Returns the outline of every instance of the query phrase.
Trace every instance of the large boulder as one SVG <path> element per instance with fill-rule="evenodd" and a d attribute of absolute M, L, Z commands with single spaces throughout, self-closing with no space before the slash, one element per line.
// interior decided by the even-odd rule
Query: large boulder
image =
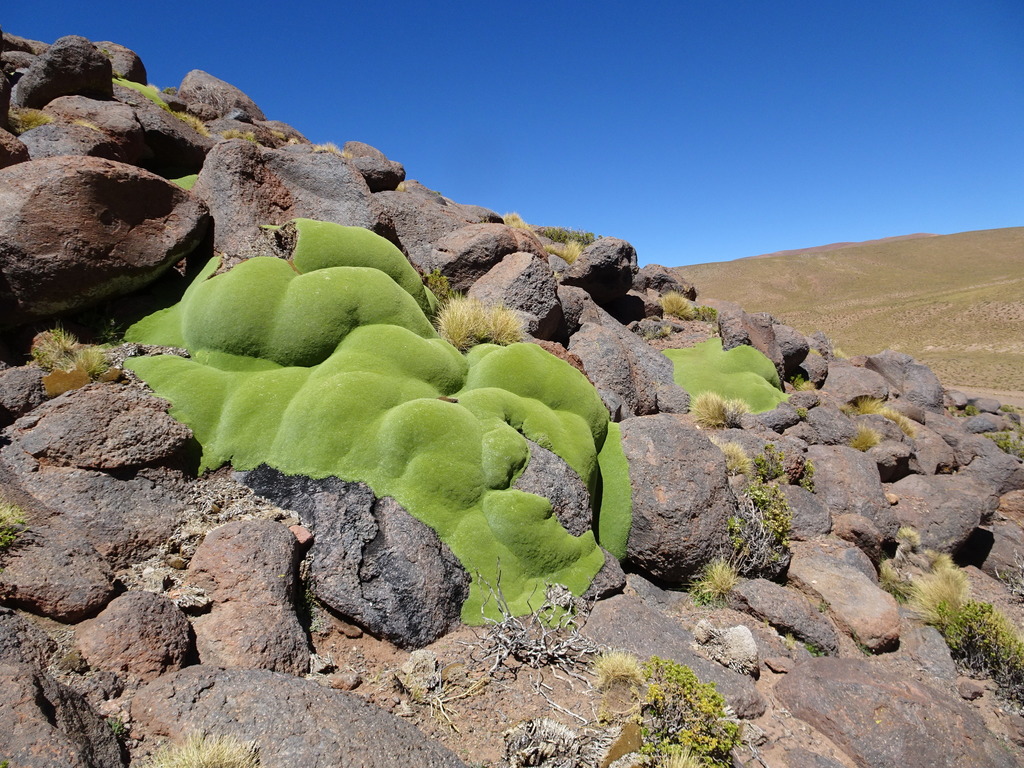
<path fill-rule="evenodd" d="M 728 594 L 729 605 L 769 624 L 781 633 L 790 633 L 798 639 L 812 646 L 818 651 L 834 655 L 839 652 L 839 636 L 833 623 L 803 595 L 764 579 L 752 579 L 741 582 Z"/>
<path fill-rule="evenodd" d="M 79 154 L 101 157 L 131 164 L 138 163 L 145 150 L 144 132 L 131 106 L 115 101 L 101 101 L 81 96 L 63 96 L 51 102 L 42 110 L 55 118 L 55 122 L 28 132 L 25 140 L 33 159 L 48 156 Z M 83 151 L 72 151 L 75 147 L 62 148 L 59 141 L 54 141 L 52 147 L 46 147 L 47 129 L 53 129 L 53 136 L 67 135 L 69 139 L 79 136 Z"/>
<path fill-rule="evenodd" d="M 784 377 L 785 371 L 784 359 L 775 334 L 775 326 L 773 318 L 765 313 L 749 314 L 737 307 L 718 302 L 718 324 L 723 350 L 727 351 L 735 347 L 743 345 L 752 346 L 772 361 L 780 377 Z"/>
<path fill-rule="evenodd" d="M 298 564 L 301 558 L 300 548 L 293 533 L 276 521 L 250 520 L 229 523 L 210 532 L 197 549 L 188 567 L 186 583 L 203 590 L 212 601 L 211 611 L 193 621 L 201 663 L 230 668 L 259 668 L 299 675 L 308 672 L 310 648 L 305 632 L 297 618 Z"/>
<path fill-rule="evenodd" d="M 634 276 L 632 284 L 632 290 L 641 294 L 651 290 L 659 294 L 674 292 L 681 294 L 691 301 L 697 300 L 697 293 L 695 287 L 681 278 L 672 269 L 656 264 L 649 264 L 639 268 Z"/>
<path fill-rule="evenodd" d="M 781 704 L 795 716 L 817 729 L 841 748 L 856 765 L 866 768 L 973 768 L 977 766 L 1004 768 L 1019 765 L 1017 758 L 990 733 L 980 715 L 970 706 L 948 694 L 908 678 L 897 666 L 876 660 L 819 658 L 808 660 L 793 670 L 776 685 L 775 692 Z"/>
<path fill-rule="evenodd" d="M 116 736 L 106 721 L 90 707 L 83 698 L 66 686 L 26 664 L 0 663 L 0 752 L 13 768 L 123 768 L 126 763 Z"/>
<path fill-rule="evenodd" d="M 14 165 L 0 172 L 0 327 L 19 324 L 85 308 L 112 297 L 129 293 L 151 282 L 195 247 L 207 229 L 208 217 L 204 204 L 169 181 L 135 167 L 93 157 L 57 157 Z"/>
<path fill-rule="evenodd" d="M 627 558 L 640 570 L 661 581 L 678 584 L 684 581 L 717 556 L 728 550 L 727 519 L 737 513 L 737 502 L 728 482 L 724 454 L 702 433 L 687 426 L 675 415 L 662 414 L 627 419 L 621 423 L 622 448 L 628 462 L 632 502 L 632 522 L 627 543 Z"/>
<path fill-rule="evenodd" d="M 29 665 L 38 671 L 44 671 L 57 648 L 56 644 L 47 634 L 13 610 L 0 608 L 0 663 L 23 663 Z"/>
<path fill-rule="evenodd" d="M 360 172 L 372 192 L 378 192 L 396 189 L 400 183 L 405 180 L 405 170 L 402 164 L 388 159 L 381 151 L 367 144 L 356 141 L 349 141 L 344 144 L 343 154 L 351 159 L 352 163 Z"/>
<path fill-rule="evenodd" d="M 523 319 L 526 332 L 533 337 L 549 340 L 565 338 L 564 319 L 561 306 L 558 300 L 554 275 L 545 261 L 529 253 L 518 252 L 507 256 L 473 284 L 468 295 L 488 305 L 502 305 L 518 312 Z"/>
<path fill-rule="evenodd" d="M 910 475 L 887 487 L 899 500 L 893 510 L 901 525 L 913 527 L 920 534 L 922 546 L 942 552 L 956 553 L 964 546 L 983 519 L 989 519 L 998 507 L 998 499 L 979 492 L 979 488 L 966 478 L 956 475 Z"/>
<path fill-rule="evenodd" d="M 634 247 L 626 241 L 615 238 L 608 237 L 600 239 L 588 246 L 562 276 L 561 281 L 564 285 L 580 287 L 585 290 L 599 303 L 607 303 L 625 295 L 631 289 L 634 276 L 637 270 L 637 255 Z"/>
<path fill-rule="evenodd" d="M 518 243 L 514 229 L 503 224 L 481 223 L 464 226 L 442 237 L 435 243 L 427 261 L 421 267 L 425 273 L 435 270 L 448 279 L 450 285 L 453 290 L 464 292 L 504 259 L 519 250 Z"/>
<path fill-rule="evenodd" d="M 0 169 L 20 163 L 24 163 L 30 159 L 29 151 L 25 144 L 19 139 L 2 128 L 2 124 L 0 124 Z"/>
<path fill-rule="evenodd" d="M 390 229 L 361 175 L 347 160 L 331 152 L 316 152 L 308 147 L 296 145 L 277 150 L 262 148 L 242 138 L 220 142 L 209 154 L 193 188 L 194 195 L 208 203 L 214 222 L 214 248 L 226 255 L 225 264 L 229 265 L 252 256 L 271 254 L 268 236 L 261 226 L 281 224 L 299 217 L 361 227 L 386 235 Z"/>
<path fill-rule="evenodd" d="M 555 515 L 564 528 L 574 536 L 579 536 L 591 529 L 592 520 L 591 497 L 585 484 L 578 474 L 558 455 L 535 443 L 530 441 L 530 459 L 526 468 L 513 485 L 515 489 L 549 498 Z"/>
<path fill-rule="evenodd" d="M 476 206 L 460 205 L 415 181 L 407 180 L 397 190 L 375 193 L 374 198 L 392 223 L 399 243 L 415 267 L 425 273 L 431 271 L 431 258 L 434 245 L 444 237 L 469 224 L 489 223 L 503 224 L 502 218 L 495 212 Z M 517 243 L 512 252 L 526 249 Z"/>
<path fill-rule="evenodd" d="M 585 313 L 582 326 L 571 336 L 568 349 L 582 360 L 588 375 L 614 417 L 620 418 L 664 412 L 685 413 L 689 402 L 688 394 L 674 382 L 674 367 L 670 360 L 647 344 L 638 336 L 625 329 L 595 305 L 589 313 Z"/>
<path fill-rule="evenodd" d="M 884 492 L 875 462 L 870 456 L 852 448 L 840 446 L 811 446 L 807 452 L 807 458 L 813 462 L 816 470 L 814 478 L 816 495 L 825 502 L 833 516 L 844 514 L 859 514 L 871 520 L 886 539 L 892 539 L 898 528 L 898 523 Z"/>
<path fill-rule="evenodd" d="M 266 120 L 266 117 L 253 100 L 236 87 L 201 70 L 191 70 L 184 78 L 178 88 L 177 96 L 191 105 L 206 107 L 209 113 L 200 115 L 206 119 L 214 119 L 223 117 L 238 109 L 250 120 Z"/>
<path fill-rule="evenodd" d="M 144 687 L 131 701 L 131 715 L 139 731 L 152 738 L 171 737 L 198 731 L 234 737 L 244 742 L 255 741 L 262 764 L 290 768 L 334 768 L 338 766 L 360 766 L 364 768 L 391 768 L 396 765 L 429 766 L 436 768 L 465 768 L 462 762 L 443 746 L 422 734 L 416 727 L 353 695 L 320 686 L 314 681 L 263 670 L 227 670 L 201 665 L 163 676 Z"/>
<path fill-rule="evenodd" d="M 365 484 L 347 482 L 330 477 L 319 480 L 285 474 L 265 466 L 239 475 L 240 480 L 282 508 L 293 510 L 315 536 L 308 558 L 311 591 L 326 606 L 402 647 L 420 647 L 437 639 L 458 623 L 461 607 L 468 595 L 469 578 L 453 554 L 432 529 L 414 518 L 392 498 L 377 499 Z"/>
<path fill-rule="evenodd" d="M 858 367 L 841 360 L 834 360 L 829 365 L 827 378 L 821 389 L 830 396 L 839 404 L 849 403 L 859 398 L 875 398 L 881 400 L 886 400 L 889 394 L 889 389 L 884 378 L 879 374 L 870 369 Z"/>
<path fill-rule="evenodd" d="M 756 718 L 765 712 L 766 702 L 754 686 L 750 678 L 703 658 L 694 651 L 695 636 L 680 625 L 679 621 L 660 608 L 656 603 L 635 595 L 621 594 L 599 602 L 594 607 L 584 628 L 584 633 L 601 645 L 630 652 L 645 660 L 652 655 L 689 666 L 702 682 L 712 682 L 740 718 Z"/>
<path fill-rule="evenodd" d="M 90 41 L 83 37 L 71 35 L 60 38 L 35 60 L 18 81 L 13 92 L 12 105 L 20 107 L 41 108 L 60 96 L 79 94 L 109 98 L 112 94 L 112 68 L 110 60 L 99 51 Z"/>
<path fill-rule="evenodd" d="M 793 584 L 814 599 L 819 600 L 838 625 L 869 650 L 875 653 L 894 649 L 899 642 L 900 622 L 898 607 L 893 597 L 877 585 L 872 564 L 860 550 L 852 547 L 844 549 L 836 547 L 827 549 L 814 543 L 794 543 L 788 577 Z"/>
<path fill-rule="evenodd" d="M 93 44 L 100 52 L 110 59 L 114 76 L 144 85 L 148 84 L 147 73 L 144 65 L 138 54 L 124 46 L 110 41 L 98 41 Z"/>
<path fill-rule="evenodd" d="M 886 350 L 881 353 L 867 357 L 865 367 L 882 375 L 890 387 L 898 393 L 900 397 L 923 409 L 937 412 L 943 409 L 943 390 L 938 378 L 928 367 L 917 362 L 908 355 L 890 350 Z"/>
<path fill-rule="evenodd" d="M 116 83 L 113 94 L 118 101 L 131 107 L 138 123 L 142 126 L 145 146 L 139 162 L 148 168 L 154 168 L 169 176 L 174 177 L 197 173 L 203 165 L 206 155 L 215 144 L 215 139 L 198 132 L 195 127 L 176 116 L 136 90 Z"/>
<path fill-rule="evenodd" d="M 800 374 L 805 380 L 810 378 L 804 372 L 802 367 L 809 353 L 810 348 L 806 337 L 792 327 L 777 322 L 773 327 L 774 335 L 783 359 L 783 378 L 790 379 Z"/>
<path fill-rule="evenodd" d="M 0 370 L 0 427 L 7 425 L 46 401 L 46 393 L 42 381 L 45 371 L 35 366 L 18 366 Z"/>
<path fill-rule="evenodd" d="M 131 680 L 148 681 L 168 672 L 178 670 L 189 661 L 194 649 L 193 632 L 188 620 L 175 604 L 163 596 L 143 591 L 129 591 L 113 600 L 98 616 L 75 627 L 76 645 L 82 656 L 92 668 L 105 670 L 126 675 Z"/>

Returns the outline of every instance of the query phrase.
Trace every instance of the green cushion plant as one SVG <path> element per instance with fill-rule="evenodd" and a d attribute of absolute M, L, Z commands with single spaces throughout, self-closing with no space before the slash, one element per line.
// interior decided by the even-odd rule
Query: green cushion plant
<path fill-rule="evenodd" d="M 674 380 L 694 397 L 704 392 L 714 392 L 727 399 L 738 399 L 744 401 L 755 414 L 771 410 L 786 398 L 774 364 L 764 355 L 753 347 L 742 345 L 729 350 L 722 350 L 721 338 L 714 338 L 689 348 L 663 350 L 664 354 L 674 363 Z"/>

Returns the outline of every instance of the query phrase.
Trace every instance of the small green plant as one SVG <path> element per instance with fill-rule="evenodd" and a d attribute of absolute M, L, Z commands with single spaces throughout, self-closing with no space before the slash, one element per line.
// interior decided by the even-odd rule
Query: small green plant
<path fill-rule="evenodd" d="M 430 273 L 424 275 L 423 280 L 424 284 L 434 295 L 437 299 L 439 308 L 445 305 L 449 300 L 458 295 L 451 287 L 450 282 L 447 276 L 443 275 L 438 268 L 434 268 Z"/>
<path fill-rule="evenodd" d="M 881 442 L 882 438 L 881 434 L 876 430 L 868 426 L 862 424 L 857 426 L 857 430 L 855 435 L 848 443 L 849 447 L 865 452 L 876 446 Z"/>
<path fill-rule="evenodd" d="M 717 322 L 718 316 L 718 310 L 712 307 L 704 305 L 695 307 L 696 319 L 703 322 L 713 323 Z"/>
<path fill-rule="evenodd" d="M 228 129 L 220 133 L 221 137 L 225 139 L 243 139 L 254 144 L 259 144 L 258 140 L 254 132 L 250 131 L 243 131 L 236 129 Z"/>
<path fill-rule="evenodd" d="M 737 399 L 727 399 L 712 391 L 705 391 L 697 395 L 691 402 L 690 409 L 696 423 L 700 427 L 706 429 L 718 429 L 738 426 L 742 415 L 750 412 L 750 408 L 744 401 Z"/>
<path fill-rule="evenodd" d="M 702 768 L 707 764 L 689 748 L 685 748 L 680 751 L 664 756 L 657 763 L 655 768 Z"/>
<path fill-rule="evenodd" d="M 981 412 L 979 408 L 973 404 L 969 404 L 964 407 L 963 411 L 963 415 L 969 417 L 980 415 Z"/>
<path fill-rule="evenodd" d="M 810 381 L 804 376 L 800 374 L 796 374 L 790 379 L 790 383 L 795 391 L 809 391 L 816 390 L 817 388 L 814 383 Z"/>
<path fill-rule="evenodd" d="M 798 483 L 801 488 L 813 493 L 815 490 L 815 485 L 814 478 L 816 469 L 811 459 L 805 459 L 803 467 L 803 471 Z"/>
<path fill-rule="evenodd" d="M 785 454 L 776 448 L 773 443 L 766 443 L 762 452 L 753 458 L 753 463 L 757 479 L 763 483 L 782 478 L 786 475 L 784 464 Z"/>
<path fill-rule="evenodd" d="M 672 316 L 685 321 L 696 320 L 697 314 L 692 302 L 680 293 L 673 291 L 668 291 L 660 298 L 660 302 L 662 309 L 664 315 Z"/>
<path fill-rule="evenodd" d="M 602 653 L 596 657 L 592 665 L 598 690 L 606 691 L 618 686 L 623 686 L 638 690 L 644 683 L 643 670 L 639 661 L 635 655 L 627 652 L 613 650 Z"/>
<path fill-rule="evenodd" d="M 690 668 L 670 660 L 664 660 L 654 656 L 643 667 L 648 686 L 641 709 L 643 744 L 641 753 L 660 759 L 689 750 L 708 765 L 723 766 L 730 765 L 730 752 L 741 743 L 741 726 L 727 716 L 724 699 L 717 693 L 714 684 L 701 683 Z"/>
<path fill-rule="evenodd" d="M 77 337 L 60 326 L 57 326 L 51 330 L 40 333 L 33 342 L 30 354 L 33 362 L 47 372 L 63 368 L 72 364 L 74 352 L 80 345 Z"/>
<path fill-rule="evenodd" d="M 503 218 L 505 225 L 513 228 L 529 230 L 532 229 L 519 214 L 515 212 L 509 212 L 504 215 Z"/>
<path fill-rule="evenodd" d="M 31 355 L 33 362 L 48 373 L 42 378 L 47 394 L 52 397 L 85 385 L 92 381 L 105 380 L 116 377 L 119 373 L 111 369 L 104 350 L 99 346 L 81 344 L 75 336 L 59 326 L 36 336 L 32 346 Z"/>
<path fill-rule="evenodd" d="M 1017 427 L 1014 431 L 1006 431 L 990 433 L 985 433 L 985 437 L 994 441 L 997 446 L 1004 452 L 1017 458 L 1024 460 L 1024 431 L 1021 427 Z"/>
<path fill-rule="evenodd" d="M 260 764 L 254 743 L 246 743 L 232 736 L 205 736 L 194 734 L 178 745 L 167 745 L 158 750 L 145 764 L 146 768 L 259 768 Z"/>
<path fill-rule="evenodd" d="M 124 742 L 128 735 L 128 728 L 122 719 L 118 717 L 106 717 L 106 722 L 116 739 L 120 742 Z"/>
<path fill-rule="evenodd" d="M 691 584 L 690 592 L 695 602 L 699 605 L 717 605 L 722 604 L 725 598 L 737 585 L 739 581 L 739 575 L 735 567 L 723 558 L 717 558 L 704 566 L 701 570 L 699 576 Z"/>
<path fill-rule="evenodd" d="M 590 245 L 598 238 L 594 233 L 560 227 L 542 227 L 537 230 L 538 234 L 551 240 L 557 243 L 566 244 L 572 242 L 576 242 L 585 247 Z"/>
<path fill-rule="evenodd" d="M 50 115 L 40 110 L 28 108 L 11 108 L 8 117 L 8 124 L 13 134 L 18 136 L 30 130 L 52 123 L 53 119 Z"/>
<path fill-rule="evenodd" d="M 803 407 L 796 407 L 795 410 L 799 419 L 802 420 L 806 420 L 808 413 L 808 409 Z"/>
<path fill-rule="evenodd" d="M 24 514 L 19 506 L 6 502 L 0 501 L 0 552 L 7 550 L 18 538 L 24 531 L 26 522 Z"/>
<path fill-rule="evenodd" d="M 1003 695 L 1019 704 L 1024 700 L 1024 640 L 1012 622 L 992 604 L 970 600 L 950 619 L 943 632 L 945 638 L 955 660 L 970 673 L 990 677 L 998 684 Z"/>
<path fill-rule="evenodd" d="M 747 487 L 739 498 L 738 513 L 727 520 L 727 528 L 733 552 L 733 560 L 740 575 L 752 577 L 757 576 L 771 577 L 777 574 L 788 561 L 792 515 L 792 510 L 776 482 L 765 483 L 755 478 Z"/>
<path fill-rule="evenodd" d="M 524 333 L 522 322 L 515 312 L 503 306 L 486 306 L 476 298 L 453 296 L 439 309 L 435 322 L 439 334 L 457 348 L 463 351 L 482 343 L 492 343 L 505 346 L 522 340 Z"/>

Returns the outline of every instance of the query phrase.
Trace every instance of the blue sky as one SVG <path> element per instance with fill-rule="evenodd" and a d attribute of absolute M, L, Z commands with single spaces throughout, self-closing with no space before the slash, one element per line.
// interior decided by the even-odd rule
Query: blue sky
<path fill-rule="evenodd" d="M 7 3 L 0 24 L 11 33 L 49 42 L 67 33 L 121 43 L 141 54 L 154 85 L 176 85 L 191 68 L 206 70 L 247 92 L 271 118 L 289 122 L 315 142 L 363 140 L 405 164 L 408 175 L 460 202 L 520 213 L 530 223 L 567 226 L 625 238 L 636 246 L 641 262 L 677 265 L 730 259 L 778 250 L 920 232 L 941 233 L 1024 225 L 1024 4 L 1018 0 L 840 1 L 682 0 L 675 2 L 404 2 L 348 3 L 178 2 L 171 13 L 146 10 L 150 3 L 94 2 Z"/>

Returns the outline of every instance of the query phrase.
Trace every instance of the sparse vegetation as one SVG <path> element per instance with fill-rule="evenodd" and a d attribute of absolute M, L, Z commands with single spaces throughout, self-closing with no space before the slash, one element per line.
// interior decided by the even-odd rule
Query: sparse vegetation
<path fill-rule="evenodd" d="M 592 667 L 596 678 L 596 687 L 603 692 L 618 686 L 623 686 L 633 689 L 638 689 L 644 684 L 644 676 L 642 667 L 637 657 L 633 654 L 623 651 L 612 650 L 601 653 L 594 659 Z"/>
<path fill-rule="evenodd" d="M 712 323 L 716 323 L 718 318 L 718 310 L 712 307 L 704 305 L 695 306 L 696 319 L 705 322 Z"/>
<path fill-rule="evenodd" d="M 220 133 L 221 137 L 225 139 L 243 139 L 254 144 L 259 144 L 258 140 L 254 132 L 250 131 L 243 131 L 236 129 L 228 129 Z"/>
<path fill-rule="evenodd" d="M 932 571 L 914 579 L 909 590 L 909 606 L 921 620 L 942 630 L 948 618 L 960 612 L 968 601 L 969 589 L 966 574 L 954 565 L 942 563 L 937 569 L 933 564 Z"/>
<path fill-rule="evenodd" d="M 327 142 L 323 143 L 310 145 L 314 153 L 329 153 L 334 154 L 340 157 L 344 157 L 343 151 L 334 142 Z"/>
<path fill-rule="evenodd" d="M 644 742 L 641 752 L 657 759 L 663 759 L 689 751 L 711 766 L 730 766 L 730 751 L 741 743 L 741 726 L 727 714 L 724 700 L 717 692 L 714 685 L 701 683 L 689 667 L 654 656 L 643 667 L 648 686 L 642 705 L 642 731 Z"/>
<path fill-rule="evenodd" d="M 442 274 L 437 267 L 423 277 L 423 281 L 425 285 L 434 295 L 438 302 L 439 309 L 454 297 L 460 295 L 451 288 L 450 282 L 446 276 Z"/>
<path fill-rule="evenodd" d="M 19 506 L 0 500 L 0 552 L 7 550 L 24 531 L 26 521 L 23 512 Z"/>
<path fill-rule="evenodd" d="M 894 564 L 892 560 L 887 559 L 881 562 L 879 568 L 879 584 L 881 588 L 890 594 L 900 603 L 905 603 L 910 597 L 911 592 L 910 588 L 911 582 L 903 577 L 900 571 Z"/>
<path fill-rule="evenodd" d="M 707 391 L 696 395 L 691 402 L 690 410 L 698 426 L 705 429 L 719 429 L 738 426 L 742 415 L 750 412 L 750 408 L 744 401 L 737 399 L 727 399 L 712 391 Z"/>
<path fill-rule="evenodd" d="M 663 314 L 675 317 L 685 321 L 693 320 L 697 318 L 697 312 L 692 302 L 680 293 L 673 291 L 668 291 L 660 299 Z"/>
<path fill-rule="evenodd" d="M 739 475 L 744 475 L 751 476 L 753 468 L 753 463 L 742 446 L 738 443 L 732 441 L 724 442 L 719 442 L 713 439 L 712 441 L 722 450 L 725 455 L 727 473 L 732 476 Z"/>
<path fill-rule="evenodd" d="M 531 230 L 531 228 L 519 214 L 515 212 L 511 212 L 504 214 L 503 219 L 506 226 L 520 229 Z"/>
<path fill-rule="evenodd" d="M 981 412 L 979 408 L 973 404 L 969 404 L 964 407 L 962 412 L 964 416 L 969 417 L 980 415 Z"/>
<path fill-rule="evenodd" d="M 102 132 L 102 130 L 97 124 L 92 121 L 82 118 L 72 120 L 72 124 L 92 130 L 98 132 Z"/>
<path fill-rule="evenodd" d="M 201 119 L 187 112 L 171 112 L 174 116 L 194 129 L 200 135 L 206 137 L 210 137 L 211 133 L 207 127 Z"/>
<path fill-rule="evenodd" d="M 916 432 L 912 420 L 878 398 L 862 396 L 841 407 L 842 411 L 849 416 L 877 414 L 887 418 L 898 426 L 908 436 L 913 437 Z"/>
<path fill-rule="evenodd" d="M 146 768 L 259 768 L 260 764 L 254 743 L 246 743 L 232 736 L 206 736 L 194 734 L 180 744 L 164 746 L 155 753 L 146 764 Z"/>
<path fill-rule="evenodd" d="M 790 383 L 795 391 L 813 391 L 817 389 L 816 385 L 798 373 L 791 378 Z"/>
<path fill-rule="evenodd" d="M 735 588 L 739 581 L 739 575 L 735 567 L 723 558 L 718 558 L 703 566 L 698 577 L 692 582 L 690 592 L 696 603 L 700 605 L 717 605 L 722 603 L 727 595 Z"/>
<path fill-rule="evenodd" d="M 770 577 L 776 575 L 788 560 L 789 552 L 789 538 L 792 522 L 792 511 L 782 492 L 775 482 L 765 483 L 755 478 L 746 488 L 739 498 L 738 513 L 727 520 L 729 537 L 733 550 L 733 560 L 740 575 L 752 577 L 759 576 Z"/>
<path fill-rule="evenodd" d="M 989 433 L 985 433 L 985 436 L 994 441 L 997 446 L 1004 452 L 1017 458 L 1024 460 L 1024 430 L 1021 426 L 1017 426 L 1014 430 L 1007 430 L 999 432 Z"/>
<path fill-rule="evenodd" d="M 753 463 L 757 480 L 764 483 L 783 478 L 786 474 L 784 464 L 785 454 L 776 448 L 773 443 L 766 443 L 762 452 L 753 458 Z"/>
<path fill-rule="evenodd" d="M 876 446 L 881 442 L 882 438 L 881 434 L 876 430 L 868 426 L 862 424 L 857 426 L 857 430 L 855 435 L 848 443 L 849 447 L 865 452 Z"/>
<path fill-rule="evenodd" d="M 584 249 L 584 245 L 577 241 L 571 240 L 564 244 L 558 243 L 545 245 L 545 251 L 559 257 L 569 264 L 573 264 L 579 257 Z"/>
<path fill-rule="evenodd" d="M 477 299 L 469 297 L 451 296 L 440 309 L 435 320 L 437 329 L 441 336 L 462 351 L 482 343 L 492 343 L 504 346 L 521 341 L 524 334 L 522 322 L 515 312 L 503 306 L 487 306 Z"/>
<path fill-rule="evenodd" d="M 12 107 L 9 112 L 8 119 L 8 124 L 13 134 L 19 136 L 28 131 L 53 122 L 53 118 L 45 112 L 36 109 Z"/>
<path fill-rule="evenodd" d="M 706 765 L 703 760 L 688 748 L 684 749 L 666 756 L 662 757 L 656 765 L 657 768 L 702 768 Z"/>
<path fill-rule="evenodd" d="M 75 335 L 58 326 L 36 336 L 31 351 L 32 362 L 48 373 L 42 380 L 48 395 L 53 397 L 71 389 L 79 388 L 92 381 L 103 380 L 118 373 L 110 368 L 105 351 L 99 346 L 81 344 Z"/>
<path fill-rule="evenodd" d="M 538 234 L 551 240 L 557 243 L 566 244 L 573 242 L 579 243 L 583 248 L 590 245 L 599 238 L 593 233 L 580 230 L 571 229 L 560 227 L 542 227 L 537 230 Z"/>

